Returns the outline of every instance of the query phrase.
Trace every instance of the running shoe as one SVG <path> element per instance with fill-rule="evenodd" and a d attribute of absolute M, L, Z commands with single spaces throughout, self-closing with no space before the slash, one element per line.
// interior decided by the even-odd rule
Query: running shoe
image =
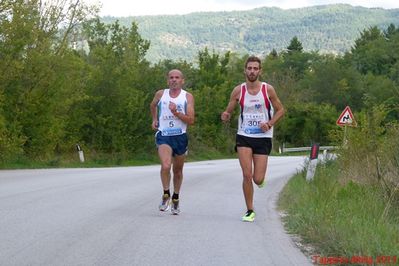
<path fill-rule="evenodd" d="M 245 222 L 253 222 L 255 218 L 255 216 L 256 216 L 254 211 L 247 211 L 243 217 L 242 216 L 242 221 Z"/>
<path fill-rule="evenodd" d="M 165 193 L 162 197 L 161 201 L 159 205 L 159 210 L 162 211 L 167 211 L 169 209 L 170 203 L 170 195 L 166 194 Z"/>
<path fill-rule="evenodd" d="M 178 215 L 180 212 L 179 203 L 179 199 L 172 199 L 171 210 L 172 214 L 174 215 Z"/>
<path fill-rule="evenodd" d="M 257 184 L 258 188 L 263 188 L 264 187 L 266 183 L 266 179 L 264 179 L 258 186 Z"/>

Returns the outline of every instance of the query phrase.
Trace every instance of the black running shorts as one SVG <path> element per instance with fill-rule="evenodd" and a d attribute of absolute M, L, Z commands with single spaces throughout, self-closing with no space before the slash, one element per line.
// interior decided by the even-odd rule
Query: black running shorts
<path fill-rule="evenodd" d="M 239 147 L 248 147 L 252 149 L 253 154 L 257 154 L 270 155 L 272 147 L 272 139 L 270 138 L 256 138 L 244 136 L 237 134 L 236 137 L 236 150 L 238 146 Z"/>

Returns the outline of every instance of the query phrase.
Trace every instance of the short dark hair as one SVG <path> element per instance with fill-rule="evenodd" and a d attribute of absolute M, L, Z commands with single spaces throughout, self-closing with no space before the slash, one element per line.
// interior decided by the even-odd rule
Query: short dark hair
<path fill-rule="evenodd" d="M 261 59 L 259 57 L 255 56 L 249 56 L 246 61 L 245 66 L 246 69 L 249 62 L 257 62 L 259 63 L 259 67 L 261 70 Z"/>

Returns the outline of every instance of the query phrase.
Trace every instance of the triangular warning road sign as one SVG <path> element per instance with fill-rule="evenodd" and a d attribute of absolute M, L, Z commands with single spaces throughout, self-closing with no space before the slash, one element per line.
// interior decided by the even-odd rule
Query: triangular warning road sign
<path fill-rule="evenodd" d="M 354 118 L 353 114 L 349 106 L 346 106 L 342 113 L 341 114 L 336 122 L 337 125 L 340 126 L 356 126 L 356 122 Z"/>

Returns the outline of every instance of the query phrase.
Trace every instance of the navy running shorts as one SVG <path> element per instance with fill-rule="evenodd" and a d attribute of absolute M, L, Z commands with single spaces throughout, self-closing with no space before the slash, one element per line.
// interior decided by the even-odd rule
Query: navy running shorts
<path fill-rule="evenodd" d="M 272 139 L 270 138 L 257 138 L 244 136 L 237 134 L 236 137 L 236 148 L 235 148 L 237 151 L 237 147 L 248 147 L 252 149 L 253 154 L 255 154 L 270 155 L 272 148 Z"/>
<path fill-rule="evenodd" d="M 159 131 L 158 131 L 155 136 L 156 136 L 156 143 L 157 149 L 160 145 L 164 144 L 169 145 L 172 149 L 172 155 L 174 156 L 178 155 L 177 156 L 186 154 L 186 153 L 188 149 L 188 138 L 186 133 L 180 135 L 168 136 L 162 136 L 161 132 Z"/>

